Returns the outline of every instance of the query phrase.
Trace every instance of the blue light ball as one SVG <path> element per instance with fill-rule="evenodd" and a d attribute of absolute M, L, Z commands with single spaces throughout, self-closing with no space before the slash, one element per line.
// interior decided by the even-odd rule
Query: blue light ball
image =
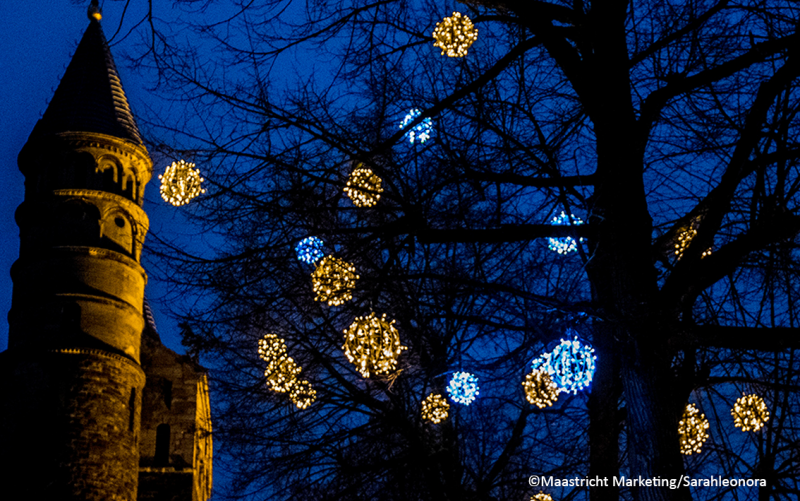
<path fill-rule="evenodd" d="M 577 251 L 578 242 L 583 242 L 583 238 L 579 238 L 577 242 L 573 237 L 552 237 L 548 238 L 549 249 L 562 255 L 568 254 L 570 252 Z M 557 226 L 583 225 L 583 221 L 579 218 L 571 214 L 568 216 L 563 210 L 560 214 L 552 219 L 551 224 Z"/>
<path fill-rule="evenodd" d="M 554 348 L 552 352 L 542 354 L 532 362 L 532 369 L 536 370 L 541 369 L 545 370 L 562 391 L 576 393 L 590 385 L 596 368 L 594 350 L 591 346 L 583 344 L 575 334 L 573 341 L 562 339 L 559 345 Z M 567 333 L 575 333 L 570 329 Z"/>
<path fill-rule="evenodd" d="M 300 241 L 295 248 L 298 260 L 307 264 L 313 264 L 325 255 L 323 251 L 324 242 L 317 237 L 307 237 Z"/>
<path fill-rule="evenodd" d="M 413 144 L 417 141 L 423 143 L 430 139 L 433 131 L 431 117 L 426 117 L 425 119 L 406 132 L 405 137 L 409 139 L 410 143 Z M 412 109 L 405 117 L 399 128 L 403 129 L 421 114 L 420 109 Z"/>
<path fill-rule="evenodd" d="M 446 389 L 451 400 L 457 403 L 465 405 L 469 405 L 475 400 L 479 393 L 478 378 L 473 374 L 466 372 L 455 372 L 452 377 Z"/>

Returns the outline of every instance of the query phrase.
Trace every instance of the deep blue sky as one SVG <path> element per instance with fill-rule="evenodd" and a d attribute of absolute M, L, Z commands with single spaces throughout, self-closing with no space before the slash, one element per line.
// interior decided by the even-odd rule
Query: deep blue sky
<path fill-rule="evenodd" d="M 12 284 L 9 271 L 19 254 L 19 231 L 13 216 L 24 195 L 24 179 L 17 166 L 17 156 L 53 94 L 89 21 L 86 14 L 89 0 L 75 6 L 67 0 L 49 1 L 19 1 L 1 0 L 0 5 L 0 129 L 0 163 L 3 177 L 0 201 L 0 340 L 0 352 L 7 347 L 8 324 L 6 318 L 11 305 Z M 154 176 L 146 190 L 145 210 L 150 217 L 151 233 L 166 235 L 179 225 L 182 217 L 181 210 L 166 205 L 159 196 L 157 175 L 166 166 L 154 165 Z M 132 36 L 118 44 L 112 42 L 112 48 L 126 93 L 135 114 L 153 96 L 149 95 L 144 81 L 124 64 L 122 55 L 136 39 Z M 174 350 L 184 352 L 177 338 L 177 327 L 158 300 L 164 296 L 164 284 L 151 272 L 146 294 L 151 300 L 158 329 L 165 344 Z M 119 25 L 124 2 L 108 0 L 101 3 L 104 13 L 102 24 L 107 38 L 111 38 Z M 140 18 L 139 13 L 128 11 L 122 32 Z"/>

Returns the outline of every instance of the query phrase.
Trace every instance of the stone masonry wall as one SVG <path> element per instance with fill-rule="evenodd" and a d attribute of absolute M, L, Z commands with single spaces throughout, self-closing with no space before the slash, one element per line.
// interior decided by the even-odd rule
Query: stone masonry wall
<path fill-rule="evenodd" d="M 135 501 L 138 470 L 138 448 L 142 389 L 144 385 L 144 373 L 138 365 L 125 357 L 98 350 L 76 349 L 36 353 L 36 357 L 17 354 L 12 358 L 5 353 L 0 364 L 0 426 L 14 433 L 4 433 L 0 445 L 8 465 L 0 470 L 0 483 L 3 487 L 3 500 L 38 500 Z"/>

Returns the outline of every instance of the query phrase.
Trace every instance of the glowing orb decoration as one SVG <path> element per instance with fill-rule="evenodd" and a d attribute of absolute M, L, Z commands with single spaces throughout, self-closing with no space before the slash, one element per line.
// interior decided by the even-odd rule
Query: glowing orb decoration
<path fill-rule="evenodd" d="M 770 418 L 770 414 L 763 399 L 755 394 L 749 394 L 741 397 L 737 400 L 731 412 L 734 420 L 734 425 L 744 431 L 759 431 Z"/>
<path fill-rule="evenodd" d="M 678 433 L 679 433 L 681 453 L 685 455 L 690 455 L 694 453 L 700 453 L 702 446 L 709 436 L 706 430 L 709 428 L 709 421 L 699 411 L 694 404 L 688 404 L 685 409 L 679 424 Z"/>
<path fill-rule="evenodd" d="M 347 262 L 331 256 L 326 256 L 319 261 L 312 275 L 313 290 L 316 294 L 315 301 L 327 302 L 328 306 L 337 306 L 342 304 L 351 299 L 355 284 L 359 277 L 355 272 L 355 267 Z"/>
<path fill-rule="evenodd" d="M 312 387 L 308 381 L 304 380 L 302 381 L 297 381 L 290 389 L 289 394 L 291 401 L 300 409 L 305 409 L 316 400 L 316 392 Z"/>
<path fill-rule="evenodd" d="M 446 55 L 449 57 L 465 57 L 469 48 L 477 39 L 478 35 L 478 31 L 470 19 L 466 16 L 458 12 L 454 12 L 451 17 L 447 17 L 437 24 L 433 33 L 433 38 L 435 39 L 434 46 L 442 49 L 441 55 Z"/>
<path fill-rule="evenodd" d="M 544 369 L 535 370 L 528 374 L 522 384 L 525 390 L 526 398 L 531 405 L 535 405 L 540 409 L 552 406 L 557 400 L 561 390 L 553 381 L 549 374 Z"/>
<path fill-rule="evenodd" d="M 431 117 L 426 117 L 423 121 L 419 123 L 406 133 L 405 135 L 409 140 L 412 145 L 417 141 L 423 143 L 430 139 L 433 131 Z M 421 111 L 418 109 L 412 109 L 405 117 L 399 128 L 402 129 L 406 128 L 414 119 L 421 115 Z"/>
<path fill-rule="evenodd" d="M 455 372 L 452 377 L 446 389 L 450 399 L 457 403 L 465 405 L 469 405 L 475 400 L 479 393 L 478 378 L 473 374 L 466 372 Z"/>
<path fill-rule="evenodd" d="M 297 255 L 297 259 L 307 264 L 313 264 L 325 256 L 323 250 L 324 242 L 317 237 L 306 237 L 298 243 L 295 249 Z"/>
<path fill-rule="evenodd" d="M 356 207 L 370 207 L 376 204 L 380 198 L 380 193 L 383 192 L 381 179 L 368 168 L 358 168 L 353 171 L 350 176 L 344 189 L 346 194 Z"/>
<path fill-rule="evenodd" d="M 548 373 L 552 380 L 562 391 L 576 393 L 580 390 L 590 385 L 596 368 L 595 363 L 596 359 L 593 348 L 580 342 L 576 335 L 572 341 L 562 339 L 559 345 L 551 352 L 543 354 L 532 362 L 532 369 L 537 370 L 541 369 Z"/>
<path fill-rule="evenodd" d="M 301 368 L 297 366 L 292 358 L 288 356 L 287 349 L 284 340 L 273 334 L 266 334 L 259 342 L 259 356 L 268 363 L 264 373 L 267 381 L 267 386 L 273 391 L 284 393 L 290 390 L 296 382 L 297 376 L 300 372 Z"/>
<path fill-rule="evenodd" d="M 541 490 L 540 493 L 536 494 L 537 495 L 532 496 L 530 501 L 553 501 L 553 499 L 549 494 L 543 493 Z"/>
<path fill-rule="evenodd" d="M 368 377 L 372 374 L 381 375 L 389 374 L 397 368 L 397 358 L 406 347 L 400 344 L 399 334 L 394 325 L 394 320 L 388 322 L 384 313 L 379 319 L 374 312 L 367 317 L 357 317 L 345 332 L 345 343 L 342 347 L 348 360 L 354 364 L 363 377 Z"/>
<path fill-rule="evenodd" d="M 578 242 L 583 242 L 584 238 L 579 238 L 577 242 L 573 237 L 552 237 L 548 238 L 548 245 L 549 249 L 558 253 L 559 254 L 564 255 L 577 250 Z M 573 215 L 568 215 L 563 211 L 551 220 L 551 225 L 559 226 L 582 225 L 583 221 L 579 218 Z"/>
<path fill-rule="evenodd" d="M 161 182 L 160 192 L 163 199 L 174 206 L 181 206 L 188 203 L 197 196 L 206 192 L 200 185 L 205 180 L 200 177 L 200 170 L 194 169 L 195 164 L 181 160 L 171 164 L 165 171 L 164 175 L 158 175 Z"/>
<path fill-rule="evenodd" d="M 440 394 L 430 394 L 422 403 L 422 409 L 421 413 L 423 419 L 429 420 L 436 424 L 437 424 L 446 419 L 449 413 L 449 405 L 445 398 Z"/>

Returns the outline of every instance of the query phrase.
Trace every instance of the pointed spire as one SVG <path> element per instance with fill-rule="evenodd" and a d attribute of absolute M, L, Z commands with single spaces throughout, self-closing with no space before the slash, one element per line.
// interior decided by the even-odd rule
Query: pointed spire
<path fill-rule="evenodd" d="M 88 11 L 90 23 L 42 119 L 38 122 L 31 135 L 32 138 L 64 132 L 92 132 L 105 134 L 130 141 L 138 145 L 143 145 L 143 141 L 134 120 L 106 39 L 99 22 L 102 16 L 97 0 L 93 0 Z"/>
<path fill-rule="evenodd" d="M 99 22 L 102 18 L 102 9 L 99 7 L 98 0 L 92 0 L 88 9 L 88 16 L 91 22 L 93 20 Z"/>

